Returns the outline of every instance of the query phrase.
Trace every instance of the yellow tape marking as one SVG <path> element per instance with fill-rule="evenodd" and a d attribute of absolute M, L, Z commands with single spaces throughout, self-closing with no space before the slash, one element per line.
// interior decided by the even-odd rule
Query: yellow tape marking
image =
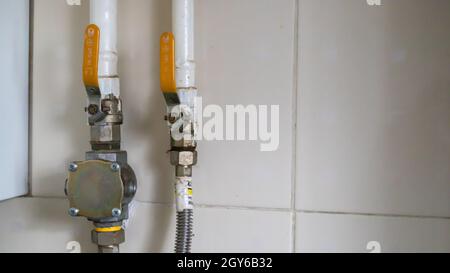
<path fill-rule="evenodd" d="M 98 232 L 104 233 L 111 232 L 116 232 L 122 230 L 122 227 L 118 226 L 117 227 L 113 227 L 101 228 L 96 228 L 95 231 Z"/>

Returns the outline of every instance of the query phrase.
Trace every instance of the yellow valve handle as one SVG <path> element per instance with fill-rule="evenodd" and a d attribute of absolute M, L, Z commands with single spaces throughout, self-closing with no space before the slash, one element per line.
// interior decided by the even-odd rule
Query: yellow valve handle
<path fill-rule="evenodd" d="M 93 24 L 87 26 L 84 37 L 84 47 L 83 70 L 83 81 L 86 87 L 99 88 L 98 73 L 99 52 L 100 46 L 100 30 L 98 26 Z"/>
<path fill-rule="evenodd" d="M 174 36 L 171 32 L 167 32 L 162 34 L 160 41 L 160 78 L 161 90 L 165 93 L 172 93 L 176 92 L 175 69 L 175 43 Z"/>
<path fill-rule="evenodd" d="M 101 93 L 99 85 L 98 73 L 99 63 L 100 39 L 100 30 L 98 26 L 93 24 L 87 26 L 84 37 L 84 45 L 83 68 L 83 80 L 86 90 L 90 105 L 100 107 L 101 101 Z M 104 118 L 104 113 L 100 111 L 95 112 L 97 113 L 89 113 L 89 124 L 93 125 Z"/>
<path fill-rule="evenodd" d="M 160 81 L 161 89 L 164 95 L 166 102 L 168 106 L 172 106 L 180 104 L 180 101 L 177 92 L 176 82 L 175 75 L 175 41 L 173 33 L 169 32 L 164 32 L 160 39 Z"/>

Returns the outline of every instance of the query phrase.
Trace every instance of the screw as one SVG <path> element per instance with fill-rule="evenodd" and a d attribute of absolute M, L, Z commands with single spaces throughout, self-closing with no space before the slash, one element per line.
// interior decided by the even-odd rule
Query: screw
<path fill-rule="evenodd" d="M 90 115 L 94 115 L 98 113 L 99 109 L 99 107 L 97 105 L 93 104 L 92 104 L 88 106 L 87 111 Z"/>
<path fill-rule="evenodd" d="M 118 163 L 115 163 L 111 164 L 111 170 L 115 172 L 119 171 L 120 169 L 120 165 Z"/>
<path fill-rule="evenodd" d="M 75 163 L 71 163 L 69 166 L 69 171 L 72 172 L 76 172 L 78 168 L 78 165 Z"/>
<path fill-rule="evenodd" d="M 170 115 L 168 118 L 169 122 L 172 124 L 176 122 L 177 118 L 174 116 Z"/>
<path fill-rule="evenodd" d="M 117 217 L 121 216 L 122 213 L 120 209 L 116 208 L 115 207 L 112 211 L 112 215 L 113 217 Z"/>
<path fill-rule="evenodd" d="M 78 216 L 79 212 L 79 209 L 75 208 L 70 208 L 69 211 L 69 215 L 73 217 L 74 217 Z"/>

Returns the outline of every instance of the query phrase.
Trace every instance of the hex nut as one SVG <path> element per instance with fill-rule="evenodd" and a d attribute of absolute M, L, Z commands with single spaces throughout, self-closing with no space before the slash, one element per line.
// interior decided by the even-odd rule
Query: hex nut
<path fill-rule="evenodd" d="M 124 230 L 122 230 L 115 232 L 98 232 L 94 230 L 92 232 L 92 242 L 100 246 L 104 246 L 119 245 L 125 242 L 125 234 Z"/>
<path fill-rule="evenodd" d="M 193 139 L 188 139 L 183 137 L 183 138 L 179 140 L 175 140 L 174 138 L 171 138 L 171 146 L 174 147 L 189 147 L 193 148 L 196 147 L 197 144 L 195 140 Z"/>
<path fill-rule="evenodd" d="M 192 166 L 196 164 L 197 162 L 197 152 L 195 151 L 171 151 L 170 156 L 171 160 L 171 164 L 177 166 L 181 165 L 182 166 Z"/>
<path fill-rule="evenodd" d="M 91 137 L 91 141 L 95 143 L 100 142 L 115 142 L 120 141 L 121 137 L 120 125 L 100 125 L 98 126 L 92 126 L 90 127 Z"/>

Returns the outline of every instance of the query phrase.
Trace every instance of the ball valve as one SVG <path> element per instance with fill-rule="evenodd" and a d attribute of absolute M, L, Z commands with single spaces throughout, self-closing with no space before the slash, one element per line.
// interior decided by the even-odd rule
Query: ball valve
<path fill-rule="evenodd" d="M 95 228 L 92 232 L 92 242 L 98 245 L 99 253 L 119 252 L 119 245 L 125 241 L 125 235 L 122 226 L 124 221 L 128 219 L 128 207 L 136 192 L 137 186 L 136 177 L 132 168 L 128 165 L 127 152 L 121 150 L 121 127 L 123 120 L 121 99 L 112 93 L 108 94 L 102 94 L 99 82 L 100 29 L 97 25 L 91 24 L 86 28 L 84 46 L 83 78 L 88 98 L 88 104 L 86 110 L 90 127 L 91 143 L 92 150 L 86 153 L 86 160 L 71 163 L 69 167 L 69 173 L 66 185 L 66 194 L 70 203 L 69 214 L 74 217 L 85 217 L 94 223 Z M 108 80 L 119 77 L 112 75 Z"/>
<path fill-rule="evenodd" d="M 162 34 L 160 41 L 160 84 L 167 106 L 167 113 L 166 117 L 170 131 L 170 162 L 175 168 L 175 195 L 177 214 L 175 252 L 180 253 L 190 253 L 193 235 L 193 209 L 192 170 L 197 161 L 197 146 L 196 135 L 197 131 L 196 106 L 197 89 L 195 83 L 194 39 L 193 35 L 194 7 L 193 0 L 172 0 L 173 31 Z"/>

